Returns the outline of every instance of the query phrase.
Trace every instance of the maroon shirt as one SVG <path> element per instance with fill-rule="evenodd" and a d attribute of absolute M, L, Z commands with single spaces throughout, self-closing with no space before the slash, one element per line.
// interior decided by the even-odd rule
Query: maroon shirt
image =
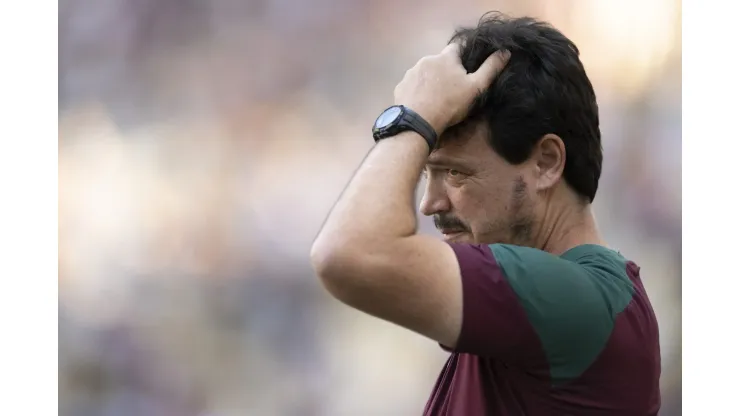
<path fill-rule="evenodd" d="M 424 412 L 425 416 L 447 415 L 462 416 L 495 415 L 528 416 L 593 415 L 626 416 L 656 415 L 660 407 L 660 358 L 657 320 L 639 276 L 639 268 L 616 252 L 597 245 L 578 246 L 558 257 L 536 249 L 507 245 L 472 245 L 452 244 L 461 267 L 463 286 L 463 325 L 457 344 L 440 375 Z"/>

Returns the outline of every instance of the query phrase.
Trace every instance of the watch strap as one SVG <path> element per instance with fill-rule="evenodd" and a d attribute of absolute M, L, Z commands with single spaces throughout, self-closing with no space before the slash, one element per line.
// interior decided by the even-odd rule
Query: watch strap
<path fill-rule="evenodd" d="M 404 130 L 413 130 L 423 137 L 428 144 L 430 153 L 435 148 L 437 141 L 437 134 L 435 130 L 425 119 L 409 108 L 404 106 L 399 125 L 404 126 Z"/>

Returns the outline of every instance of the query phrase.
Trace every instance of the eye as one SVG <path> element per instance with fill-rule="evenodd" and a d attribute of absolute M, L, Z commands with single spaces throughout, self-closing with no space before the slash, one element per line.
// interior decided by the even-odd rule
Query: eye
<path fill-rule="evenodd" d="M 453 177 L 461 175 L 461 172 L 458 171 L 454 169 L 450 169 L 449 171 L 448 169 L 448 174 Z"/>

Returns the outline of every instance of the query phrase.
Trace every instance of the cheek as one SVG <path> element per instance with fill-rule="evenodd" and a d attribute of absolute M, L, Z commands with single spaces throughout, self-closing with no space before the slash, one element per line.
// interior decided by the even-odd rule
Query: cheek
<path fill-rule="evenodd" d="M 505 202 L 505 195 L 486 189 L 480 186 L 471 186 L 456 189 L 454 195 L 451 195 L 451 201 L 453 204 L 455 214 L 475 230 L 487 227 L 491 222 L 502 215 L 507 209 Z"/>

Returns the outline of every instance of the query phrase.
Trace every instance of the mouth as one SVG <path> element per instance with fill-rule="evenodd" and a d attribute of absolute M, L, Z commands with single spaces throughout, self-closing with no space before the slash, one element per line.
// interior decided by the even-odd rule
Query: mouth
<path fill-rule="evenodd" d="M 445 241 L 449 241 L 454 239 L 466 233 L 464 232 L 466 231 L 459 229 L 441 229 L 440 232 L 441 232 L 443 236 Z"/>

